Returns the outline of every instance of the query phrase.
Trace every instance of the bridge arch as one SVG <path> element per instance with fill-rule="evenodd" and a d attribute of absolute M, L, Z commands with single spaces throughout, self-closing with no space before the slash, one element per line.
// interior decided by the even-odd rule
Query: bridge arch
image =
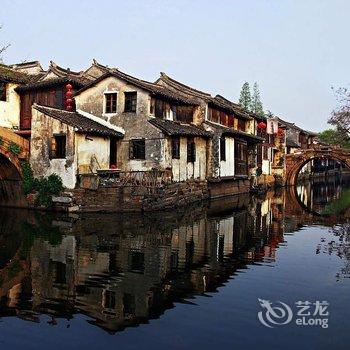
<path fill-rule="evenodd" d="M 0 180 L 21 180 L 22 178 L 22 169 L 21 165 L 20 160 L 17 156 L 10 154 L 10 152 L 2 149 L 2 147 L 0 147 Z"/>
<path fill-rule="evenodd" d="M 315 159 L 332 159 L 338 161 L 343 164 L 350 169 L 350 150 L 334 149 L 330 149 L 314 149 L 304 150 L 300 152 L 292 154 L 288 154 L 286 157 L 286 185 L 296 185 L 298 175 L 304 165 L 311 161 Z"/>

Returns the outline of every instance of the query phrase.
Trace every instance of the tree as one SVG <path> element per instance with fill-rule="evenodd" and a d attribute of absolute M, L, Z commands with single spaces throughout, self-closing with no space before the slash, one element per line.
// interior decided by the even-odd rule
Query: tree
<path fill-rule="evenodd" d="M 7 49 L 10 45 L 11 44 L 7 44 L 3 45 L 0 45 L 0 64 L 3 60 L 3 54 Z M 2 29 L 2 25 L 0 25 L 0 30 Z"/>
<path fill-rule="evenodd" d="M 318 134 L 318 137 L 320 141 L 331 145 L 339 145 L 345 148 L 350 148 L 350 137 L 345 133 L 342 131 L 338 129 L 326 129 Z"/>
<path fill-rule="evenodd" d="M 251 96 L 250 87 L 248 82 L 245 82 L 242 87 L 239 100 L 239 103 L 245 111 L 250 111 L 251 103 Z"/>
<path fill-rule="evenodd" d="M 253 94 L 251 100 L 251 104 L 250 109 L 251 111 L 259 116 L 263 116 L 264 114 L 262 102 L 261 103 L 259 88 L 257 82 L 255 82 L 253 86 Z"/>
<path fill-rule="evenodd" d="M 340 106 L 332 112 L 330 119 L 328 121 L 330 124 L 335 126 L 339 133 L 342 133 L 344 137 L 350 137 L 350 94 L 347 88 L 341 88 L 336 91 L 338 101 L 340 102 Z"/>

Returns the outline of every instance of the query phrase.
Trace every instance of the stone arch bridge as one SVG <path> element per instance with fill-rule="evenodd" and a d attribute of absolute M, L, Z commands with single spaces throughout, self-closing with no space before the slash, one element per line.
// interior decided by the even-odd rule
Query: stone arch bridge
<path fill-rule="evenodd" d="M 309 149 L 299 151 L 295 153 L 286 155 L 285 168 L 285 173 L 286 185 L 296 185 L 298 175 L 303 166 L 313 159 L 332 159 L 340 162 L 346 166 L 350 169 L 350 150 L 346 150 L 339 147 L 321 147 L 316 145 Z"/>
<path fill-rule="evenodd" d="M 18 135 L 13 131 L 3 127 L 0 127 L 0 180 L 20 180 L 22 176 L 21 161 L 29 159 L 29 148 L 30 146 L 29 141 Z"/>

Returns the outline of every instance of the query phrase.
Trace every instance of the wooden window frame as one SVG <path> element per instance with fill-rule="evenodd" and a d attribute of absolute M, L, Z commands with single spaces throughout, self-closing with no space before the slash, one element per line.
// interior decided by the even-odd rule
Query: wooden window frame
<path fill-rule="evenodd" d="M 187 141 L 187 163 L 195 163 L 196 161 L 196 145 L 194 139 L 195 138 L 188 138 Z"/>
<path fill-rule="evenodd" d="M 129 159 L 132 160 L 145 160 L 146 158 L 146 150 L 145 139 L 133 139 L 129 141 Z"/>
<path fill-rule="evenodd" d="M 50 158 L 53 159 L 66 159 L 67 149 L 67 138 L 66 134 L 56 134 L 52 136 L 51 143 Z"/>
<path fill-rule="evenodd" d="M 220 139 L 220 161 L 226 161 L 226 138 L 225 136 L 221 136 Z"/>
<path fill-rule="evenodd" d="M 175 159 L 180 159 L 180 146 L 181 142 L 180 141 L 180 137 L 174 137 L 171 139 L 172 147 L 172 158 Z"/>
<path fill-rule="evenodd" d="M 130 91 L 128 92 L 124 92 L 124 112 L 127 113 L 136 113 L 137 109 L 137 91 Z"/>
<path fill-rule="evenodd" d="M 109 91 L 104 93 L 104 114 L 116 114 L 117 112 L 117 107 L 118 93 L 113 91 Z"/>

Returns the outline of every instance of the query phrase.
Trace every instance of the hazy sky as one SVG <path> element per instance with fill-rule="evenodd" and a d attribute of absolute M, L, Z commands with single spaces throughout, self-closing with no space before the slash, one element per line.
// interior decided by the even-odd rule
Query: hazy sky
<path fill-rule="evenodd" d="M 4 27 L 0 34 L 0 43 L 10 42 L 11 46 L 4 57 L 7 64 L 27 60 L 40 60 L 46 68 L 50 59 L 62 66 L 77 70 L 85 69 L 94 57 L 104 64 L 117 67 L 136 77 L 154 81 L 161 70 L 178 80 L 213 94 L 221 94 L 237 102 L 242 84 L 246 81 L 259 83 L 264 108 L 307 129 L 318 131 L 327 126 L 326 121 L 336 102 L 331 87 L 349 86 L 349 26 L 350 0 L 297 0 L 167 1 L 103 1 L 34 1 L 0 0 L 0 22 Z"/>

